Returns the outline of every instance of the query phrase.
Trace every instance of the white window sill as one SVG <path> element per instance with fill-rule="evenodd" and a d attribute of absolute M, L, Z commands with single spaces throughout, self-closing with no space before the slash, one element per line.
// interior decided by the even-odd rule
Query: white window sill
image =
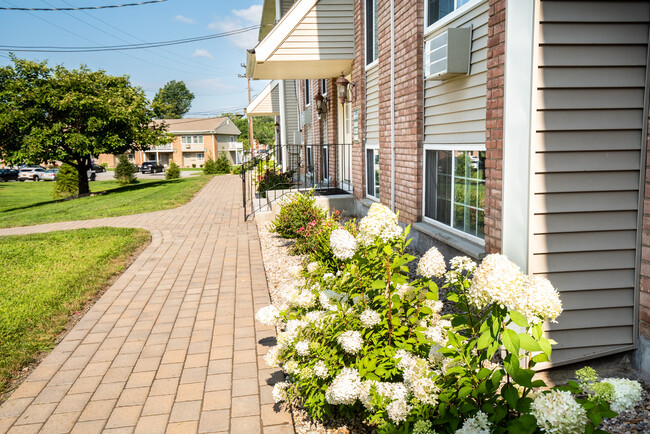
<path fill-rule="evenodd" d="M 378 59 L 375 59 L 374 61 L 370 63 L 365 65 L 365 71 L 368 72 L 368 71 L 373 69 L 376 67 L 378 67 L 378 63 L 379 63 Z"/>
<path fill-rule="evenodd" d="M 486 254 L 484 244 L 477 243 L 467 239 L 460 237 L 437 226 L 424 222 L 417 222 L 412 225 L 412 229 L 424 235 L 440 241 L 449 246 L 462 252 L 475 259 L 481 260 Z"/>
<path fill-rule="evenodd" d="M 427 27 L 424 32 L 425 40 L 429 38 L 428 37 L 437 32 L 441 29 L 447 26 L 453 21 L 484 3 L 487 3 L 487 0 L 473 0 L 455 10 L 439 20 Z"/>

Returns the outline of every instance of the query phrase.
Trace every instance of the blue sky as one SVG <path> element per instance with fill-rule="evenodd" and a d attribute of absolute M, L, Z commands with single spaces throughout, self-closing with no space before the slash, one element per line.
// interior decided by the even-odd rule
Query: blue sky
<path fill-rule="evenodd" d="M 174 40 L 207 35 L 259 25 L 263 0 L 168 0 L 160 3 L 110 9 L 75 11 L 16 11 L 0 10 L 0 46 L 103 46 Z M 14 52 L 19 57 L 34 60 L 47 60 L 49 65 L 63 64 L 67 68 L 74 69 L 84 64 L 94 70 L 101 69 L 112 75 L 130 75 L 132 84 L 142 87 L 150 101 L 161 86 L 171 80 L 184 81 L 195 96 L 189 115 L 207 117 L 230 111 L 241 111 L 248 103 L 246 79 L 236 77 L 246 71 L 239 65 L 245 62 L 245 49 L 255 47 L 258 31 L 255 30 L 229 37 L 166 47 L 115 52 L 65 53 L 50 53 Z M 0 7 L 43 8 L 62 8 L 136 3 L 142 0 L 0 0 Z M 251 81 L 253 97 L 269 82 Z M 0 51 L 0 65 L 11 64 L 7 51 Z"/>

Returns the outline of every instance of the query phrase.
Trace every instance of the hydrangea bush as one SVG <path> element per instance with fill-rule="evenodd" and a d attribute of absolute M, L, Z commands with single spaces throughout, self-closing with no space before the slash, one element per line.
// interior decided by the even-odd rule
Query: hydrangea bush
<path fill-rule="evenodd" d="M 277 401 L 298 399 L 303 407 L 316 419 L 326 419 L 336 414 L 353 418 L 360 415 L 380 432 L 448 433 L 533 432 L 566 433 L 594 432 L 602 419 L 617 414 L 609 409 L 610 402 L 628 407 L 634 400 L 633 387 L 612 385 L 610 393 L 597 395 L 594 379 L 570 383 L 567 387 L 547 390 L 543 381 L 533 379 L 535 364 L 549 361 L 552 342 L 543 336 L 543 320 L 556 320 L 562 311 L 559 295 L 547 279 L 525 275 L 503 255 L 488 255 L 479 266 L 466 257 L 452 258 L 448 271 L 443 256 L 433 247 L 417 263 L 418 278 L 410 280 L 408 265 L 416 258 L 406 252 L 409 228 L 402 229 L 395 214 L 381 204 L 374 204 L 358 225 L 333 230 L 304 273 L 304 283 L 286 292 L 282 299 L 258 311 L 257 318 L 262 323 L 280 327 L 276 346 L 271 348 L 265 358 L 270 367 L 282 366 L 288 380 L 275 385 L 273 396 Z M 436 279 L 441 279 L 456 313 L 443 316 Z M 586 399 L 574 399 L 576 393 L 590 394 Z"/>

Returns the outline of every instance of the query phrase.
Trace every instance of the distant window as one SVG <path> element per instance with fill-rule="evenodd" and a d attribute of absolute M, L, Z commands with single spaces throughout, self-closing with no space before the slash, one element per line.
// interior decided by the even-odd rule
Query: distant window
<path fill-rule="evenodd" d="M 309 79 L 305 79 L 307 80 L 304 80 L 305 92 L 305 106 L 311 105 L 309 104 L 311 103 L 310 96 L 310 86 Z"/>
<path fill-rule="evenodd" d="M 202 135 L 196 135 L 194 136 L 181 136 L 181 143 L 184 144 L 202 144 L 204 143 Z"/>
<path fill-rule="evenodd" d="M 427 7 L 427 26 L 431 25 L 462 6 L 470 2 L 472 0 L 425 0 Z"/>
<path fill-rule="evenodd" d="M 377 7 L 377 0 L 365 0 L 365 15 L 366 47 L 366 66 L 378 59 L 378 30 Z"/>
<path fill-rule="evenodd" d="M 196 159 L 200 161 L 204 161 L 204 153 L 196 153 Z"/>
<path fill-rule="evenodd" d="M 366 145 L 366 195 L 371 198 L 378 200 L 380 199 L 380 177 L 379 154 L 379 149 L 378 145 Z"/>
<path fill-rule="evenodd" d="M 235 140 L 234 141 L 234 136 L 230 136 L 230 142 L 234 142 Z"/>
<path fill-rule="evenodd" d="M 477 146 L 474 150 L 455 150 L 451 147 L 425 145 L 424 158 L 424 217 L 475 237 L 483 239 L 484 235 L 485 168 L 485 152 L 484 147 Z"/>
<path fill-rule="evenodd" d="M 324 97 L 327 93 L 327 79 L 321 79 L 321 93 Z"/>

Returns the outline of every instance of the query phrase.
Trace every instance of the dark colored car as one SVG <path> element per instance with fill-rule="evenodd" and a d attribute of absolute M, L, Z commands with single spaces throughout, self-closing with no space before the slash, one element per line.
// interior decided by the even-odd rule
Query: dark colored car
<path fill-rule="evenodd" d="M 149 162 L 144 162 L 140 167 L 140 171 L 143 173 L 149 172 L 150 173 L 159 172 L 163 172 L 164 171 L 164 167 L 162 165 L 155 161 L 147 161 Z"/>
<path fill-rule="evenodd" d="M 106 171 L 105 167 L 100 165 L 94 164 L 92 164 L 92 170 L 93 170 L 97 173 L 102 173 Z"/>
<path fill-rule="evenodd" d="M 18 170 L 14 169 L 0 169 L 0 179 L 2 182 L 6 182 L 10 180 L 18 181 Z"/>

